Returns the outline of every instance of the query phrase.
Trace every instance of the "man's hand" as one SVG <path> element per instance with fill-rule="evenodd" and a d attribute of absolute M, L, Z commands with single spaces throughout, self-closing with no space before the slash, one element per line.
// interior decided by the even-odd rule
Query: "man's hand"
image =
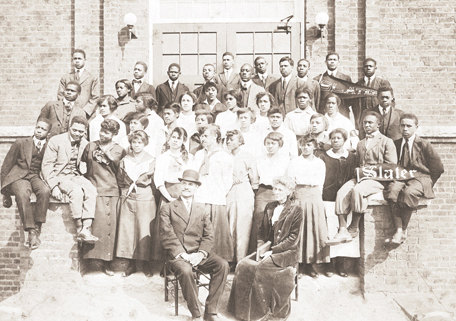
<path fill-rule="evenodd" d="M 8 208 L 10 208 L 12 205 L 12 199 L 10 195 L 3 195 L 3 207 Z"/>
<path fill-rule="evenodd" d="M 262 255 L 260 256 L 264 259 L 265 259 L 272 255 L 272 251 L 268 251 L 266 252 Z"/>
<path fill-rule="evenodd" d="M 201 262 L 205 257 L 205 255 L 201 252 L 197 252 L 189 255 L 189 262 L 192 266 L 196 266 L 200 264 Z"/>
<path fill-rule="evenodd" d="M 59 187 L 57 186 L 56 185 L 53 189 L 51 194 L 52 196 L 53 197 L 58 200 L 61 201 L 63 200 L 63 195 Z"/>

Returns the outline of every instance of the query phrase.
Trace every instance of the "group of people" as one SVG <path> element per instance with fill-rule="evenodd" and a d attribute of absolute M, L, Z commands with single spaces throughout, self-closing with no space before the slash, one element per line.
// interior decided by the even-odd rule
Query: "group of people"
<path fill-rule="evenodd" d="M 255 69 L 249 64 L 242 65 L 238 74 L 234 70 L 234 54 L 223 53 L 223 72 L 217 74 L 215 66 L 209 63 L 203 67 L 204 84 L 192 92 L 179 81 L 180 66 L 174 62 L 168 69 L 168 80 L 155 88 L 144 80 L 148 67 L 143 61 L 135 63 L 133 80 L 121 79 L 115 83 L 116 95 L 99 96 L 98 80 L 85 69 L 86 53 L 78 48 L 73 54 L 74 70 L 61 78 L 57 101 L 48 102 L 41 110 L 32 137 L 17 139 L 4 159 L 1 171 L 1 189 L 4 207 L 12 206 L 11 195 L 15 197 L 24 230 L 28 232 L 26 244 L 32 251 L 40 246 L 41 225 L 45 222 L 50 196 L 69 203 L 82 249 L 82 258 L 102 260 L 104 274 L 114 275 L 109 263 L 118 257 L 131 260 L 123 276 L 142 270 L 147 275 L 152 275 L 150 262 L 166 263 L 179 278 L 184 296 L 194 319 L 202 318 L 193 274 L 195 267 L 211 274 L 211 283 L 204 316 L 204 320 L 214 320 L 230 267 L 236 272 L 229 302 L 229 310 L 241 320 L 260 319 L 267 315 L 285 319 L 289 314 L 294 272 L 299 263 L 307 275 L 318 277 L 314 264 L 325 264 L 325 276 L 332 276 L 331 258 L 335 258 L 337 274 L 346 277 L 344 257 L 359 257 L 359 223 L 368 206 L 368 196 L 382 191 L 391 208 L 395 232 L 386 242 L 400 244 L 406 241 L 408 223 L 420 197 L 433 198 L 432 187 L 443 172 L 441 160 L 431 144 L 417 135 L 418 120 L 415 115 L 396 109 L 393 90 L 387 81 L 376 74 L 376 61 L 370 57 L 364 61 L 364 78 L 357 83 L 376 89 L 379 95 L 351 101 L 321 90 L 319 82 L 326 75 L 351 81 L 350 77 L 339 72 L 339 55 L 333 51 L 326 56 L 327 71 L 313 79 L 309 77 L 310 61 L 301 58 L 297 65 L 297 76 L 293 75 L 294 60 L 284 56 L 279 63 L 281 77 L 277 79 L 267 73 L 267 61 L 262 56 L 254 60 Z M 406 173 L 399 177 L 369 174 L 360 179 L 360 173 L 377 171 L 382 164 L 392 172 Z M 32 192 L 36 195 L 36 207 L 32 207 L 30 200 Z M 253 253 L 263 248 L 258 259 Z"/>

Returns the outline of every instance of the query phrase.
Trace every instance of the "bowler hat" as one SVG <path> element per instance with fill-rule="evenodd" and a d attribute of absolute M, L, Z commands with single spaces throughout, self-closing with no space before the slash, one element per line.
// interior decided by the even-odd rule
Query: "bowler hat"
<path fill-rule="evenodd" d="M 179 181 L 187 181 L 195 183 L 198 185 L 201 185 L 201 183 L 199 180 L 199 174 L 198 172 L 194 170 L 188 169 L 183 172 L 182 178 L 179 178 Z"/>

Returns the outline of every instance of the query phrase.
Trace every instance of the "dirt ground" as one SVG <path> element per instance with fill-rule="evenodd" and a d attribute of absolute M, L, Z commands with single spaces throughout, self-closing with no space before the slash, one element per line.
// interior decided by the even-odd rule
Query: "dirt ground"
<path fill-rule="evenodd" d="M 35 321 L 71 321 L 132 320 L 136 321 L 167 320 L 183 321 L 191 320 L 191 316 L 182 297 L 179 298 L 179 315 L 175 317 L 173 298 L 168 302 L 164 302 L 164 280 L 156 273 L 153 277 L 147 278 L 141 273 L 134 274 L 127 278 L 122 278 L 119 272 L 111 278 L 99 272 L 93 272 L 86 275 L 73 285 L 56 288 L 50 288 L 42 289 L 31 286 L 24 286 L 20 293 L 0 303 L 0 321 L 15 321 L 20 320 Z M 322 275 L 315 280 L 303 274 L 299 280 L 299 301 L 292 301 L 292 313 L 289 320 L 323 321 L 381 321 L 407 321 L 406 316 L 395 302 L 382 294 L 370 296 L 365 300 L 359 290 L 359 279 L 353 276 L 346 278 L 342 278 L 336 275 L 329 279 Z M 236 320 L 233 316 L 227 313 L 226 306 L 234 275 L 231 273 L 228 280 L 219 313 L 221 320 Z M 204 297 L 208 293 L 200 290 L 200 299 L 204 301 Z"/>

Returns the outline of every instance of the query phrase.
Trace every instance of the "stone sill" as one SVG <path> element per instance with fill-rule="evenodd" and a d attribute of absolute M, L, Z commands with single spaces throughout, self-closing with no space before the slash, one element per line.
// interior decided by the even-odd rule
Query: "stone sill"
<path fill-rule="evenodd" d="M 388 202 L 384 199 L 383 194 L 382 192 L 378 192 L 380 193 L 373 194 L 368 197 L 368 205 L 371 206 L 379 206 L 388 205 Z M 419 202 L 418 206 L 422 207 L 423 206 L 429 206 L 431 199 L 421 198 Z"/>

